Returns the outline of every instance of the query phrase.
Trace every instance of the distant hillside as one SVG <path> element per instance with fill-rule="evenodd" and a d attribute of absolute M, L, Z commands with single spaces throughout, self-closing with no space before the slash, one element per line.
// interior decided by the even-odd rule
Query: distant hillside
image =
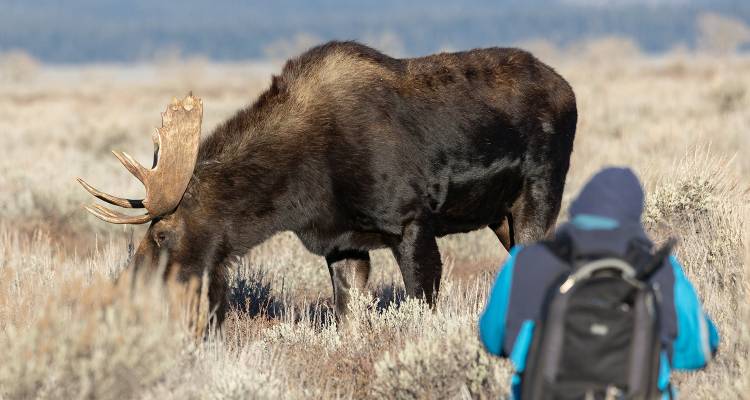
<path fill-rule="evenodd" d="M 473 1 L 469 6 L 446 0 L 415 0 L 407 2 L 391 0 L 348 2 L 342 0 L 282 1 L 271 2 L 230 0 L 212 1 L 185 0 L 177 2 L 144 0 L 119 1 L 109 0 L 0 0 L 0 50 L 23 49 L 39 59 L 50 62 L 128 61 L 158 57 L 160 52 L 178 50 L 184 55 L 198 54 L 221 60 L 256 58 L 273 55 L 275 46 L 293 46 L 295 41 L 309 42 L 332 39 L 359 39 L 383 46 L 396 48 L 405 54 L 424 54 L 444 48 L 465 48 L 495 45 L 506 45 L 533 38 L 544 38 L 556 44 L 566 44 L 593 36 L 618 35 L 632 37 L 645 51 L 658 52 L 678 45 L 693 46 L 696 42 L 695 20 L 699 14 L 709 11 L 730 15 L 746 23 L 750 22 L 750 0 L 697 1 L 693 0 L 573 0 L 553 1 L 529 0 Z"/>

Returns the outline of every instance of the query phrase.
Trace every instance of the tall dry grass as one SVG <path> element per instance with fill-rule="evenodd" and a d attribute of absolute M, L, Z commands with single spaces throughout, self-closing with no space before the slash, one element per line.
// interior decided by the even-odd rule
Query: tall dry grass
<path fill-rule="evenodd" d="M 0 191 L 0 399 L 64 398 L 227 399 L 238 398 L 496 398 L 507 392 L 510 364 L 485 354 L 476 337 L 476 321 L 504 252 L 489 230 L 440 239 L 447 277 L 435 312 L 416 300 L 404 300 L 397 268 L 389 251 L 374 251 L 371 291 L 357 295 L 352 303 L 354 318 L 347 332 L 337 332 L 332 322 L 330 279 L 322 259 L 308 254 L 291 234 L 276 235 L 237 262 L 230 275 L 232 310 L 221 335 L 213 334 L 195 341 L 194 325 L 178 313 L 182 303 L 162 287 L 127 279 L 115 281 L 128 255 L 131 236 L 137 242 L 144 229 L 109 226 L 85 214 L 79 206 L 89 200 L 72 179 L 81 174 L 106 191 L 135 196 L 143 189 L 107 154 L 110 149 L 127 150 L 142 160 L 149 159 L 151 129 L 159 123 L 158 111 L 169 98 L 191 90 L 205 98 L 205 132 L 254 97 L 269 81 L 274 65 L 200 63 L 185 74 L 176 60 L 166 65 L 55 67 L 39 66 L 32 77 L 0 86 Z M 674 235 L 682 239 L 676 251 L 722 334 L 722 345 L 716 361 L 703 371 L 675 376 L 683 398 L 747 398 L 750 391 L 749 351 L 750 185 L 750 117 L 749 113 L 750 59 L 740 57 L 712 58 L 684 53 L 651 59 L 632 52 L 611 58 L 613 41 L 589 45 L 583 57 L 567 58 L 560 52 L 551 61 L 577 90 L 580 118 L 564 208 L 589 176 L 605 164 L 630 164 L 642 177 L 648 192 L 644 224 L 657 242 Z"/>

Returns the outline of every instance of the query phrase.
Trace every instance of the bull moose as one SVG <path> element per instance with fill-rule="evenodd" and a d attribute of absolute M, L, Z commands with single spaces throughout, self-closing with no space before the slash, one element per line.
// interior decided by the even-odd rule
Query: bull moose
<path fill-rule="evenodd" d="M 442 268 L 436 237 L 490 227 L 505 248 L 542 238 L 554 224 L 559 211 L 576 128 L 577 112 L 574 93 L 566 80 L 526 51 L 512 48 L 490 48 L 404 59 L 396 59 L 356 42 L 328 42 L 286 62 L 282 72 L 250 107 L 243 108 L 200 142 L 202 102 L 193 96 L 172 103 L 163 115 L 163 125 L 154 136 L 155 149 L 153 169 L 147 169 L 125 153 L 114 152 L 123 165 L 146 186 L 144 200 L 129 200 L 105 194 L 79 179 L 84 188 L 99 199 L 123 208 L 145 208 L 146 214 L 133 216 L 92 204 L 86 209 L 104 221 L 120 224 L 151 223 L 132 260 L 135 265 L 157 265 L 162 254 L 180 279 L 186 280 L 207 271 L 210 277 L 209 298 L 220 324 L 227 308 L 225 268 L 232 256 L 241 255 L 279 231 L 293 231 L 310 252 L 325 257 L 332 280 L 336 315 L 345 317 L 350 288 L 364 288 L 370 271 L 369 250 L 390 247 L 399 265 L 408 296 L 422 296 L 433 306 L 439 288 Z"/>

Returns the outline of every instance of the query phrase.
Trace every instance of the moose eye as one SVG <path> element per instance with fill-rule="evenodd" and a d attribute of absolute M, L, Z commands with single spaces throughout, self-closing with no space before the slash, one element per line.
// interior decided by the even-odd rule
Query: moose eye
<path fill-rule="evenodd" d="M 161 247 L 164 243 L 165 244 L 168 238 L 167 233 L 162 231 L 163 232 L 157 232 L 154 236 L 154 241 L 156 242 L 157 246 Z"/>

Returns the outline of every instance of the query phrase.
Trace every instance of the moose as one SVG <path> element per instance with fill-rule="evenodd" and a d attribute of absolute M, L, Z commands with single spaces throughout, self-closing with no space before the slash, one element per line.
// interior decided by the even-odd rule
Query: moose
<path fill-rule="evenodd" d="M 443 272 L 436 237 L 490 227 L 505 248 L 543 238 L 554 224 L 559 211 L 576 129 L 577 111 L 573 88 L 553 69 L 523 50 L 512 48 L 489 48 L 398 60 L 357 42 L 333 42 L 317 46 L 290 60 L 253 104 L 240 110 L 201 141 L 202 101 L 192 95 L 169 105 L 154 139 L 154 167 L 147 169 L 126 153 L 114 152 L 123 165 L 145 185 L 146 195 L 142 200 L 123 199 L 101 192 L 78 178 L 86 190 L 99 199 L 118 207 L 146 209 L 143 215 L 128 215 L 97 204 L 86 207 L 96 217 L 114 224 L 151 224 L 131 260 L 132 266 L 166 264 L 183 282 L 206 272 L 210 276 L 209 299 L 220 325 L 227 310 L 225 269 L 230 261 L 280 231 L 293 231 L 310 252 L 325 257 L 333 285 L 335 314 L 345 320 L 351 288 L 364 289 L 370 272 L 369 250 L 391 248 L 401 271 L 407 296 L 422 297 L 434 307 Z"/>

